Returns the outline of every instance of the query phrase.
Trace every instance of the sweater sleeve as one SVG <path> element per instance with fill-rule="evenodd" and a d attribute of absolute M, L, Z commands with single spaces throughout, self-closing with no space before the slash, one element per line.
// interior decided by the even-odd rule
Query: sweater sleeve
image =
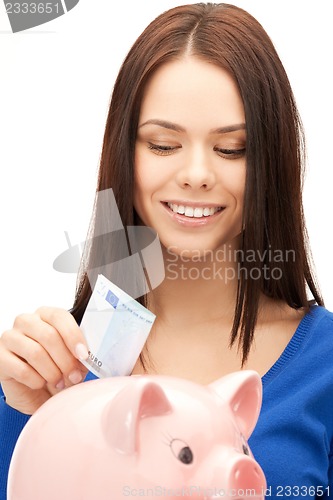
<path fill-rule="evenodd" d="M 0 500 L 6 500 L 7 479 L 9 466 L 13 451 L 17 440 L 22 430 L 30 417 L 17 411 L 6 404 L 5 398 L 0 384 Z"/>

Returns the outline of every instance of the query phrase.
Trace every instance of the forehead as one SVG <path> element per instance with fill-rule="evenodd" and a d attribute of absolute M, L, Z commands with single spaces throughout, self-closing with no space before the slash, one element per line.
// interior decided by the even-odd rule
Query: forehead
<path fill-rule="evenodd" d="M 157 69 L 148 82 L 145 89 L 141 106 L 140 121 L 144 121 L 153 118 L 161 118 L 183 124 L 198 121 L 209 123 L 209 127 L 227 125 L 245 121 L 244 106 L 236 83 L 227 71 L 215 65 L 192 56 L 166 63 Z"/>

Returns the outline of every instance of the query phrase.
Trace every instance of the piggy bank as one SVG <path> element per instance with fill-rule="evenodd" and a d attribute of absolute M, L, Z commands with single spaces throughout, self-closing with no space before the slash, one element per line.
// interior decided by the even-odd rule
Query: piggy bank
<path fill-rule="evenodd" d="M 8 482 L 8 500 L 118 500 L 140 496 L 155 499 L 197 498 L 206 499 L 231 498 L 238 500 L 242 498 L 263 499 L 266 484 L 263 472 L 251 453 L 247 441 L 256 424 L 261 405 L 261 379 L 254 371 L 239 371 L 221 378 L 207 386 L 172 377 L 143 375 L 92 380 L 65 390 L 48 400 L 31 418 L 22 432 L 15 448 L 10 467 Z"/>

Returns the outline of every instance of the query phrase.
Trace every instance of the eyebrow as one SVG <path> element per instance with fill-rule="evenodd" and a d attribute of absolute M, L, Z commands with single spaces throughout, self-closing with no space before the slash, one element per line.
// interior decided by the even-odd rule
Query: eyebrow
<path fill-rule="evenodd" d="M 150 119 L 145 122 L 138 127 L 140 128 L 150 124 L 156 125 L 164 128 L 178 132 L 186 132 L 185 128 L 177 124 L 163 120 L 155 119 Z M 209 133 L 214 134 L 222 134 L 240 130 L 245 130 L 246 126 L 245 123 L 238 123 L 240 124 L 235 124 L 217 128 L 209 131 Z"/>

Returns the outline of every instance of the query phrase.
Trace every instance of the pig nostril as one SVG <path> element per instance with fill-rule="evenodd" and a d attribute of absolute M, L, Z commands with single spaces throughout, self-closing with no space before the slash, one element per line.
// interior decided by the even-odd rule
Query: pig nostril
<path fill-rule="evenodd" d="M 260 468 L 252 462 L 251 463 L 246 459 L 237 464 L 233 471 L 233 477 L 232 486 L 238 494 L 237 497 L 243 498 L 243 494 L 241 494 L 246 484 L 246 489 L 253 489 L 252 496 L 255 496 L 261 493 L 266 486 L 266 483 L 262 472 Z"/>
<path fill-rule="evenodd" d="M 255 466 L 252 470 L 253 474 L 254 474 L 258 477 L 260 477 L 260 473 L 258 468 L 256 467 Z M 235 479 L 238 480 L 240 478 L 241 472 L 238 468 L 235 472 Z"/>

